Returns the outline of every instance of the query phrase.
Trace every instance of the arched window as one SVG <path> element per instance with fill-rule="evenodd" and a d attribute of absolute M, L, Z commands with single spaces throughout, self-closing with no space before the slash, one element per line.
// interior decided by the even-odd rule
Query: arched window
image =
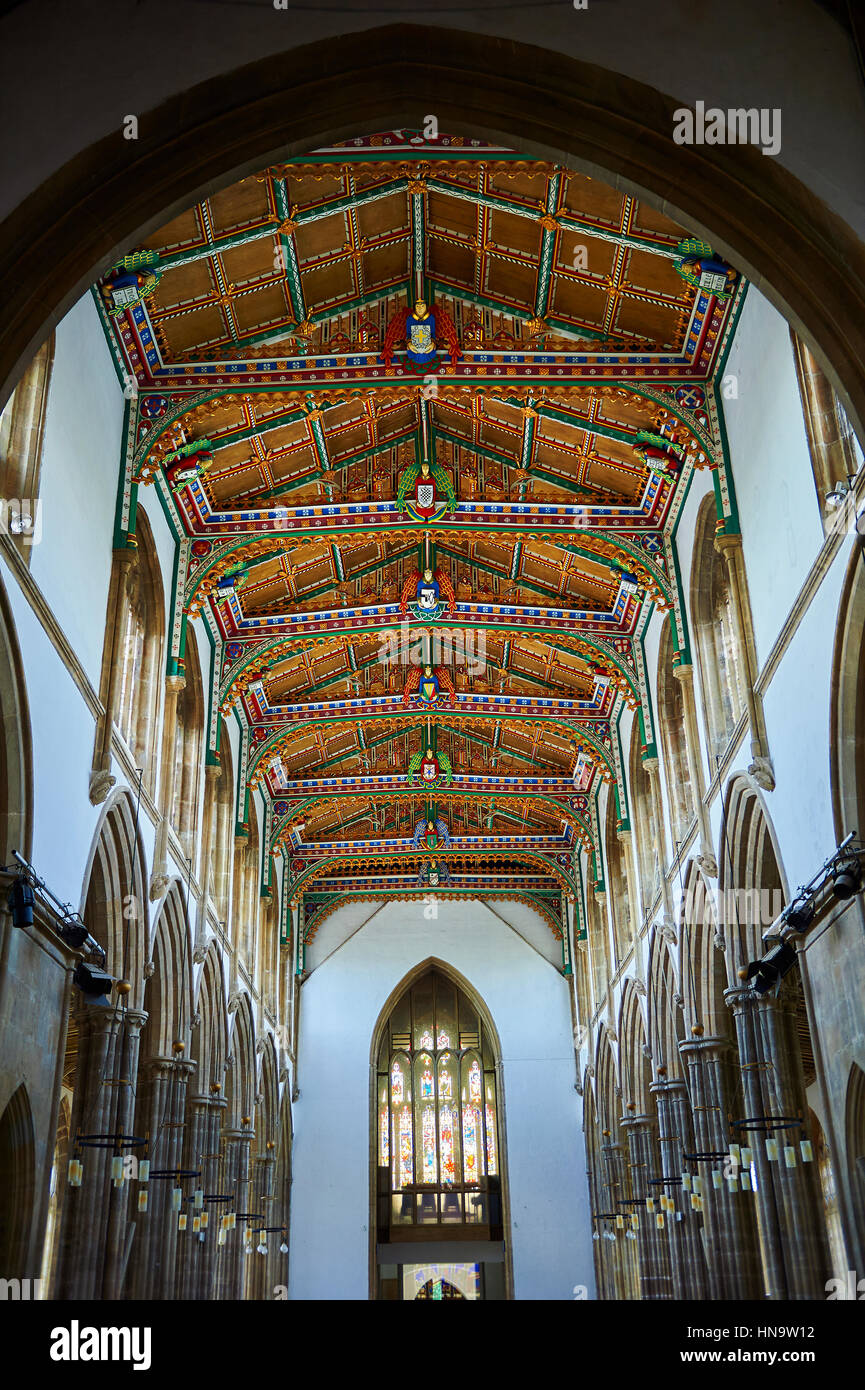
<path fill-rule="evenodd" d="M 479 1012 L 464 991 L 434 967 L 409 987 L 392 1009 L 381 1034 L 377 1061 L 376 1107 L 374 1118 L 379 1183 L 378 1240 L 412 1239 L 411 1232 L 419 1227 L 465 1228 L 466 1239 L 501 1239 L 501 1143 L 494 1041 Z"/>
<path fill-rule="evenodd" d="M 826 496 L 837 484 L 856 474 L 865 462 L 862 449 L 847 415 L 830 381 L 807 346 L 791 328 L 790 332 L 816 491 L 821 512 L 825 521 L 827 513 Z"/>
<path fill-rule="evenodd" d="M 0 1267 L 5 1278 L 34 1278 L 40 1272 L 34 1266 L 35 1252 L 32 1247 L 32 1226 L 37 1195 L 36 1184 L 35 1136 L 31 1109 L 26 1087 L 22 1084 L 17 1088 L 0 1116 Z"/>
<path fill-rule="evenodd" d="M 238 936 L 243 942 L 243 950 L 250 977 L 253 973 L 256 951 L 260 906 L 260 846 L 257 811 L 254 798 L 250 796 L 249 839 L 245 852 L 245 864 L 242 902 L 242 919 L 239 925 Z"/>
<path fill-rule="evenodd" d="M 658 694 L 657 698 L 665 775 L 674 838 L 679 844 L 683 842 L 696 814 L 686 743 L 683 693 L 681 684 L 673 672 L 673 646 L 670 626 L 665 622 L 660 643 L 658 669 Z"/>
<path fill-rule="evenodd" d="M 152 789 L 155 781 L 156 735 L 164 627 L 164 594 L 151 530 L 144 511 L 139 507 L 137 531 L 137 562 L 127 570 L 119 654 L 119 688 L 117 708 L 117 725 L 137 765 L 144 766 L 144 784 Z"/>
<path fill-rule="evenodd" d="M 593 988 L 593 1007 L 597 1008 L 605 995 L 609 979 L 609 954 L 607 925 L 605 915 L 594 894 L 594 888 L 590 886 L 586 895 L 587 931 Z"/>
<path fill-rule="evenodd" d="M 213 893 L 219 919 L 224 921 L 228 919 L 231 862 L 234 837 L 235 791 L 232 753 L 226 724 L 222 719 L 220 731 L 220 753 L 221 775 L 217 783 L 216 806 L 212 852 L 213 876 Z"/>
<path fill-rule="evenodd" d="M 727 564 L 714 547 L 716 513 L 714 497 L 705 498 L 698 515 L 691 592 L 699 656 L 699 667 L 711 759 L 722 757 L 745 707 L 746 681 L 738 638 Z"/>
<path fill-rule="evenodd" d="M 632 730 L 629 761 L 629 785 L 633 830 L 637 854 L 640 891 L 640 911 L 644 919 L 661 888 L 661 876 L 656 825 L 650 776 L 643 765 L 639 721 L 635 718 Z"/>
<path fill-rule="evenodd" d="M 616 966 L 628 952 L 633 930 L 628 890 L 627 874 L 624 860 L 625 848 L 617 836 L 617 819 L 614 790 L 610 788 L 607 801 L 605 846 L 607 865 L 607 878 L 608 898 L 614 931 Z"/>
<path fill-rule="evenodd" d="M 186 686 L 178 697 L 175 732 L 174 755 L 174 796 L 172 812 L 172 821 L 187 854 L 193 856 L 198 810 L 201 769 L 203 758 L 203 741 L 204 707 L 199 659 L 194 633 L 188 627 L 186 637 L 185 660 Z"/>
<path fill-rule="evenodd" d="M 55 349 L 55 338 L 53 332 L 39 350 L 0 415 L 0 497 L 9 509 L 8 520 L 10 533 L 21 554 L 28 562 L 32 551 L 32 539 L 39 535 L 36 511 L 39 496 L 43 438 L 51 374 Z"/>

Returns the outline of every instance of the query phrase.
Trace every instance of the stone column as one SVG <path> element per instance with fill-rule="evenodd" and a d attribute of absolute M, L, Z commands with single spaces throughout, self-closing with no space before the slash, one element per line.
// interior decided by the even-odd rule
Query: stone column
<path fill-rule="evenodd" d="M 700 747 L 694 686 L 694 670 L 691 664 L 681 664 L 673 666 L 673 675 L 680 683 L 682 688 L 685 742 L 691 783 L 693 789 L 700 833 L 701 852 L 697 863 L 708 877 L 717 877 L 718 869 L 713 847 L 710 820 L 705 802 L 706 784 Z"/>
<path fill-rule="evenodd" d="M 747 1300 L 763 1298 L 758 1236 L 752 1194 L 742 1190 L 737 1172 L 735 1189 L 725 1179 L 721 1188 L 714 1188 L 711 1175 L 713 1168 L 725 1172 L 724 1159 L 720 1157 L 699 1167 L 703 1182 L 704 1233 L 709 1297 L 713 1300 Z M 726 1038 L 704 1037 L 680 1043 L 680 1053 L 687 1068 L 694 1132 L 694 1152 L 727 1154 L 731 1142 L 727 1120 L 732 1110 L 732 1068 L 735 1064 L 733 1044 Z"/>
<path fill-rule="evenodd" d="M 667 843 L 666 824 L 664 815 L 663 798 L 660 783 L 659 762 L 657 758 L 643 759 L 643 766 L 650 778 L 652 798 L 654 808 L 661 884 L 664 924 L 670 931 L 675 931 L 671 894 L 667 875 L 669 864 Z"/>
<path fill-rule="evenodd" d="M 622 1145 L 605 1136 L 601 1149 L 603 1169 L 604 1211 L 613 1212 L 624 1211 L 620 1201 L 628 1196 L 625 1174 L 625 1159 Z M 624 1240 L 624 1231 L 616 1230 L 616 1243 L 606 1242 L 611 1252 L 609 1259 L 614 1291 L 612 1296 L 618 1299 L 628 1299 L 632 1294 L 629 1266 L 636 1261 L 630 1250 L 631 1242 Z"/>
<path fill-rule="evenodd" d="M 136 1222 L 136 1214 L 130 1212 L 128 1181 L 116 1189 L 110 1179 L 112 1149 L 87 1147 L 82 1152 L 83 1178 L 81 1187 L 68 1187 L 64 1197 L 54 1298 L 82 1300 L 109 1300 L 121 1297 L 130 1238 L 129 1221 Z M 132 1134 L 140 1032 L 147 1014 L 106 1004 L 85 1004 L 76 1011 L 79 1044 L 69 1150 L 73 1155 L 75 1135 Z M 59 1181 L 66 1181 L 66 1174 L 59 1174 Z M 137 1151 L 123 1149 L 124 1155 Z"/>
<path fill-rule="evenodd" d="M 741 651 L 745 684 L 745 696 L 750 725 L 752 762 L 748 769 L 749 773 L 760 786 L 767 790 L 774 790 L 775 780 L 769 752 L 762 698 L 755 689 L 758 672 L 753 626 L 744 561 L 741 534 L 722 534 L 715 537 L 715 548 L 724 558 L 727 565 L 737 640 Z"/>
<path fill-rule="evenodd" d="M 113 727 L 117 717 L 122 668 L 121 642 L 123 630 L 128 576 L 133 565 L 138 563 L 137 549 L 134 544 L 113 551 L 105 650 L 107 669 L 103 674 L 105 708 L 97 723 L 93 764 L 90 777 L 89 796 L 92 804 L 96 805 L 105 800 L 116 779 L 111 773 Z"/>
<path fill-rule="evenodd" d="M 600 909 L 600 930 L 607 935 L 600 937 L 597 949 L 593 950 L 591 941 L 589 941 L 589 955 L 593 992 L 593 1013 L 599 1008 L 609 986 L 609 960 L 605 942 L 608 938 L 608 925 L 606 909 L 606 892 L 594 892 L 594 898 Z"/>
<path fill-rule="evenodd" d="M 171 1208 L 171 1192 L 177 1184 L 172 1179 L 155 1178 L 148 1185 L 148 1212 L 137 1214 L 137 1230 L 127 1285 L 128 1296 L 135 1299 L 170 1300 L 175 1294 L 177 1257 L 183 1245 L 178 1242 L 178 1213 Z M 154 1057 L 140 1063 L 139 1116 L 146 1117 L 152 1171 L 175 1170 L 183 1167 L 183 1138 L 186 1090 L 190 1074 L 196 1063 L 176 1058 Z M 191 1184 L 181 1183 L 186 1193 Z"/>
<path fill-rule="evenodd" d="M 633 857 L 632 841 L 633 837 L 631 830 L 619 830 L 616 835 L 623 848 L 623 852 L 629 909 L 630 937 L 631 943 L 635 945 L 641 921 L 640 898 Z"/>
<path fill-rule="evenodd" d="M 159 806 L 161 817 L 157 830 L 150 890 L 151 900 L 156 900 L 165 892 L 170 882 L 168 871 L 168 832 L 175 790 L 175 762 L 174 751 L 177 717 L 177 701 L 186 684 L 185 675 L 179 674 L 166 677 L 166 681 L 159 783 Z"/>
<path fill-rule="evenodd" d="M 205 1095 L 198 1093 L 191 1096 L 187 1105 L 184 1156 L 184 1167 L 200 1170 L 199 1184 L 206 1197 L 220 1195 L 229 1190 L 221 1183 L 222 1155 L 220 1144 L 221 1123 L 227 1102 L 218 1094 Z M 194 1240 L 183 1245 L 177 1263 L 176 1297 L 183 1299 L 208 1301 L 215 1297 L 215 1288 L 218 1247 L 217 1241 L 223 1215 L 228 1211 L 228 1204 L 205 1201 L 204 1209 L 208 1214 L 208 1224 L 204 1241 Z M 228 1235 L 229 1242 L 237 1239 L 236 1232 Z"/>
<path fill-rule="evenodd" d="M 223 1131 L 223 1139 L 225 1150 L 224 1177 L 225 1191 L 236 1193 L 236 1211 L 247 1212 L 253 1210 L 249 1203 L 251 1199 L 249 1176 L 250 1144 L 253 1135 L 248 1127 L 238 1129 L 231 1128 Z M 220 1249 L 217 1262 L 216 1297 L 222 1300 L 236 1300 L 242 1297 L 244 1282 L 244 1272 L 247 1222 L 238 1220 L 236 1229 L 225 1246 Z"/>
<path fill-rule="evenodd" d="M 629 1148 L 632 1196 L 637 1200 L 628 1209 L 639 1218 L 635 1242 L 628 1242 L 636 1249 L 639 1274 L 639 1295 L 641 1299 L 654 1301 L 671 1298 L 669 1267 L 666 1248 L 661 1239 L 663 1233 L 657 1230 L 654 1215 L 646 1209 L 647 1197 L 657 1197 L 658 1188 L 649 1181 L 657 1176 L 655 1160 L 655 1120 L 649 1115 L 625 1116 L 620 1123 L 626 1134 Z"/>
<path fill-rule="evenodd" d="M 219 764 L 205 763 L 205 791 L 203 800 L 202 829 L 200 847 L 200 861 L 198 877 L 202 889 L 201 902 L 201 916 L 202 922 L 206 915 L 206 905 L 211 885 L 211 855 L 217 787 L 223 771 Z"/>
<path fill-rule="evenodd" d="M 792 1128 L 767 1132 L 752 1130 L 741 1140 L 751 1147 L 758 1176 L 757 1202 L 764 1247 L 768 1257 L 767 1284 L 770 1298 L 795 1300 L 825 1297 L 825 1283 L 833 1274 L 823 1211 L 823 1200 L 816 1163 L 802 1164 L 799 1148 L 800 1130 Z M 795 1018 L 795 1000 L 787 989 L 778 996 L 758 996 L 749 988 L 728 991 L 726 997 L 735 1016 L 739 1040 L 747 1118 L 804 1116 L 807 1107 Z M 778 1159 L 773 1161 L 767 1155 L 766 1140 L 773 1138 L 778 1142 Z M 796 1167 L 787 1169 L 783 1148 L 793 1147 Z"/>
<path fill-rule="evenodd" d="M 690 1195 L 682 1184 L 672 1184 L 672 1195 L 682 1217 L 671 1222 L 670 1246 L 676 1298 L 705 1299 L 708 1288 L 708 1275 L 701 1231 L 704 1225 L 704 1217 L 693 1208 Z M 683 1156 L 685 1152 L 694 1152 L 694 1137 L 689 1099 L 685 1082 L 680 1079 L 670 1079 L 655 1088 L 660 1123 L 663 1175 L 672 1178 L 681 1178 L 686 1166 Z M 701 1180 L 704 1213 L 706 1188 L 711 1188 L 711 1176 L 704 1164 L 698 1169 Z"/>

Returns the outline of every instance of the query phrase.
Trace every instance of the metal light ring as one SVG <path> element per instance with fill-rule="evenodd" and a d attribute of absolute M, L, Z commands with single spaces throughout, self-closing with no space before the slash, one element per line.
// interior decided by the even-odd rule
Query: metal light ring
<path fill-rule="evenodd" d="M 768 1132 L 790 1128 L 804 1129 L 806 1127 L 803 1119 L 799 1117 L 783 1116 L 769 1116 L 767 1117 L 754 1117 L 742 1120 L 732 1121 L 732 1127 L 741 1131 Z"/>

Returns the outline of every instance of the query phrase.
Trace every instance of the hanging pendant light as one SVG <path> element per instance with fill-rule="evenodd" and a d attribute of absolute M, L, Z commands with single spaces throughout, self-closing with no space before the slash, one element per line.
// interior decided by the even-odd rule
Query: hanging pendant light
<path fill-rule="evenodd" d="M 803 1162 L 813 1162 L 813 1148 L 810 1140 L 804 1139 L 800 1141 L 800 1153 Z"/>

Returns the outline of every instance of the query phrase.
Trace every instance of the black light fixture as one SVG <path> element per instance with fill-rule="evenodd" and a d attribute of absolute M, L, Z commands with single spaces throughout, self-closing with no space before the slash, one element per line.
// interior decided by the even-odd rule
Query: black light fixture
<path fill-rule="evenodd" d="M 75 949 L 81 948 L 89 938 L 90 934 L 88 929 L 78 913 L 69 913 L 58 928 L 58 932 L 66 943 Z"/>
<path fill-rule="evenodd" d="M 807 930 L 815 917 L 815 908 L 813 898 L 808 897 L 795 900 L 787 910 L 785 916 L 786 924 L 795 930 L 801 932 Z"/>
<path fill-rule="evenodd" d="M 862 885 L 862 869 L 857 856 L 848 854 L 839 857 L 832 866 L 831 871 L 833 894 L 840 899 L 849 899 L 857 893 Z"/>
<path fill-rule="evenodd" d="M 104 970 L 96 966 L 80 961 L 73 972 L 73 981 L 84 994 L 91 998 L 99 998 L 107 995 L 114 983 L 114 978 Z"/>
<path fill-rule="evenodd" d="M 33 923 L 34 895 L 32 886 L 26 877 L 20 876 L 14 880 L 9 890 L 8 897 L 8 904 L 12 917 L 13 926 L 17 928 L 25 928 L 32 927 Z"/>
<path fill-rule="evenodd" d="M 781 941 L 768 952 L 761 960 L 752 962 L 740 973 L 740 977 L 749 981 L 755 993 L 762 996 L 768 993 L 786 975 L 796 962 L 797 955 L 796 950 L 785 941 Z"/>

